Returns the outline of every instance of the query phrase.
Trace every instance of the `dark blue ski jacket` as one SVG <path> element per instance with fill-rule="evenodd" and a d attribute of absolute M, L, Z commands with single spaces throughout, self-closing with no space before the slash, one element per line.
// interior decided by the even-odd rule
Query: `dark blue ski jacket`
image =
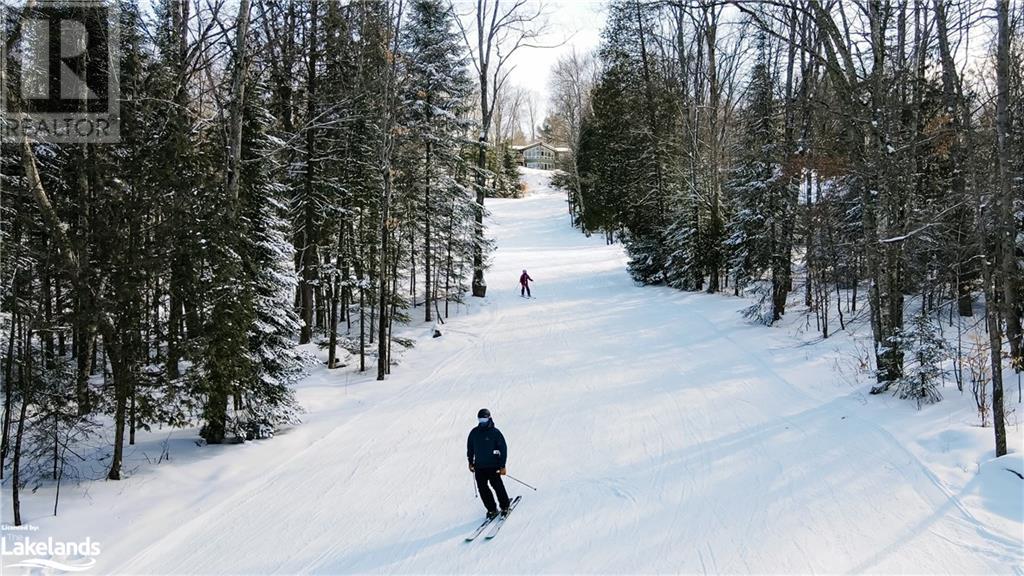
<path fill-rule="evenodd" d="M 486 468 L 505 468 L 507 458 L 507 448 L 505 440 L 501 433 L 494 425 L 493 420 L 489 420 L 487 424 L 481 424 L 471 430 L 467 442 L 467 455 L 469 463 L 475 467 Z"/>

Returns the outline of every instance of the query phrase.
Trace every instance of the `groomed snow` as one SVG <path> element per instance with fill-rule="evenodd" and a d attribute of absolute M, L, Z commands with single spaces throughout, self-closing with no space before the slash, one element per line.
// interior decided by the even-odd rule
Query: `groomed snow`
<path fill-rule="evenodd" d="M 150 434 L 128 454 L 136 467 L 130 480 L 66 487 L 59 518 L 48 516 L 47 488 L 25 498 L 26 520 L 40 528 L 37 537 L 91 538 L 104 546 L 93 574 L 447 573 L 1024 573 L 1022 481 L 1005 468 L 1022 471 L 1020 428 L 1008 428 L 1013 454 L 993 462 L 991 428 L 978 428 L 968 399 L 947 387 L 945 402 L 917 411 L 911 402 L 871 395 L 854 366 L 855 342 L 843 335 L 813 344 L 798 339 L 792 326 L 771 329 L 747 324 L 737 312 L 744 304 L 735 298 L 635 286 L 626 274 L 622 248 L 570 228 L 563 194 L 549 190 L 546 172 L 524 171 L 530 192 L 520 200 L 490 200 L 490 232 L 497 241 L 486 298 L 443 325 L 441 339 L 422 338 L 385 383 L 344 370 L 315 369 L 298 390 L 308 413 L 303 424 L 272 440 L 231 447 L 195 447 L 195 430 L 174 432 L 169 443 L 171 462 L 147 464 L 142 452 L 155 461 L 167 432 Z M 538 487 L 537 493 L 506 479 L 510 492 L 525 498 L 495 541 L 462 542 L 484 514 L 465 461 L 465 440 L 480 407 L 489 407 L 509 443 L 509 473 Z M 525 267 L 536 281 L 533 300 L 520 299 L 516 278 Z M 1015 389 L 1006 391 L 1019 415 Z"/>

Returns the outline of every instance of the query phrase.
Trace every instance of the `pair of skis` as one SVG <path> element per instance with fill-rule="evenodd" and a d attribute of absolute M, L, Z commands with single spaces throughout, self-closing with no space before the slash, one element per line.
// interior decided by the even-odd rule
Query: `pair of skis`
<path fill-rule="evenodd" d="M 504 514 L 500 514 L 496 517 L 487 519 L 470 535 L 466 537 L 466 542 L 470 542 L 474 540 L 490 527 L 484 539 L 489 540 L 495 537 L 503 525 L 505 521 L 515 508 L 521 499 L 521 496 L 516 496 L 510 503 L 508 512 Z"/>

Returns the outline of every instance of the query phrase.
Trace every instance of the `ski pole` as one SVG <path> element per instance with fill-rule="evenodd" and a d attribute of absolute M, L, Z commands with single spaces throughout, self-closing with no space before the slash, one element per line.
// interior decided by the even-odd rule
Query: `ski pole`
<path fill-rule="evenodd" d="M 505 476 L 535 491 L 538 489 L 506 473 Z"/>

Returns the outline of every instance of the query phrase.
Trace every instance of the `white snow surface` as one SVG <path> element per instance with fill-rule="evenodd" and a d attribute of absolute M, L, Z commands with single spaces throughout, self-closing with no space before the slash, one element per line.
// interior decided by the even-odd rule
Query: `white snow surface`
<path fill-rule="evenodd" d="M 792 324 L 774 328 L 750 325 L 736 312 L 746 304 L 741 299 L 634 285 L 626 273 L 623 249 L 570 228 L 564 195 L 548 187 L 549 172 L 523 171 L 529 191 L 524 199 L 490 200 L 489 230 L 498 245 L 488 277 L 488 294 L 440 327 L 444 336 L 431 340 L 427 323 L 414 328 L 420 339 L 384 383 L 346 369 L 317 368 L 298 388 L 306 421 L 273 439 L 236 446 L 196 447 L 194 429 L 170 433 L 168 462 L 153 464 L 168 433 L 155 431 L 127 450 L 128 480 L 63 487 L 60 516 L 52 518 L 52 486 L 23 497 L 26 521 L 39 528 L 31 537 L 98 541 L 103 549 L 92 574 L 467 573 L 853 573 L 1024 574 L 1023 482 L 1008 469 L 1022 471 L 1020 425 L 1009 427 L 1011 455 L 993 460 L 991 428 L 977 428 L 970 399 L 947 387 L 944 402 L 918 411 L 910 401 L 866 394 L 870 385 L 855 367 L 856 341 L 841 333 L 825 341 L 808 341 Z M 509 444 L 508 472 L 538 488 L 536 493 L 506 478 L 509 493 L 524 497 L 496 540 L 463 542 L 484 515 L 465 461 L 466 437 L 481 407 L 489 408 Z M 520 299 L 517 279 L 524 267 L 535 280 L 534 299 Z M 1020 414 L 1015 391 L 1007 387 L 1008 402 Z"/>

